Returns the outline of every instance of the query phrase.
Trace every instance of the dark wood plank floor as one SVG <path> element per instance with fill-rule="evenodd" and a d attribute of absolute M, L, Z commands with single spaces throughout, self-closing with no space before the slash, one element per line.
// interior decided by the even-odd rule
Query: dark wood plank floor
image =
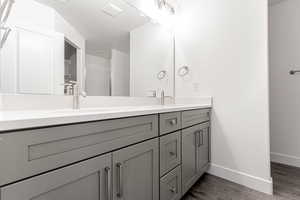
<path fill-rule="evenodd" d="M 272 163 L 272 174 L 274 186 L 274 196 L 264 194 L 250 189 L 214 176 L 208 175 L 204 175 L 187 194 L 183 198 L 183 200 L 300 200 L 300 168 L 298 168 Z"/>

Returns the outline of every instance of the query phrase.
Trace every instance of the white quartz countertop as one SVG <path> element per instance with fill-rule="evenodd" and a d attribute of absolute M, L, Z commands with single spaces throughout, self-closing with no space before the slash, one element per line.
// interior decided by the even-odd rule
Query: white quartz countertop
<path fill-rule="evenodd" d="M 43 110 L 21 111 L 0 111 L 0 132 L 5 133 L 6 131 L 19 130 L 33 128 L 52 126 L 59 125 L 94 121 L 112 119 L 145 115 L 172 112 L 205 108 L 210 108 L 211 104 L 171 104 L 167 105 L 138 106 L 122 107 L 117 107 L 95 108 L 86 108 L 78 110 L 67 109 L 57 110 Z"/>

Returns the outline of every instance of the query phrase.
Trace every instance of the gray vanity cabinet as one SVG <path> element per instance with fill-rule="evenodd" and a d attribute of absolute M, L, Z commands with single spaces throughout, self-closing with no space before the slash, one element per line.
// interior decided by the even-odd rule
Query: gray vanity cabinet
<path fill-rule="evenodd" d="M 152 140 L 122 149 L 113 153 L 114 182 L 113 187 L 113 200 L 159 200 L 159 164 L 158 139 L 154 139 Z"/>
<path fill-rule="evenodd" d="M 99 157 L 82 162 L 44 174 L 1 188 L 1 200 L 73 200 L 108 200 L 110 199 L 108 195 L 111 195 L 111 154 Z"/>
<path fill-rule="evenodd" d="M 196 125 L 182 131 L 182 193 L 185 194 L 198 179 L 206 170 L 206 168 L 209 162 L 209 123 L 202 124 Z"/>
<path fill-rule="evenodd" d="M 179 200 L 205 172 L 209 164 L 210 128 L 209 118 L 210 114 L 210 109 L 187 111 L 135 117 L 86 123 L 19 131 L 1 134 L 0 157 L 0 200 Z"/>

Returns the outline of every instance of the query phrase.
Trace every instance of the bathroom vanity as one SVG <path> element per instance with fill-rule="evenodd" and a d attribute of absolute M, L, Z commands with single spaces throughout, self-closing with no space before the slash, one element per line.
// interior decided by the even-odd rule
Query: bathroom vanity
<path fill-rule="evenodd" d="M 183 196 L 208 168 L 210 157 L 210 107 L 206 106 L 182 107 L 150 109 L 142 114 L 137 112 L 127 116 L 123 115 L 111 117 L 107 114 L 105 119 L 83 121 L 68 123 L 61 122 L 56 125 L 52 124 L 35 127 L 23 127 L 19 130 L 1 130 L 0 137 L 0 180 L 1 200 L 40 200 L 44 199 L 59 200 L 110 200 L 114 199 L 139 200 L 177 200 Z"/>
<path fill-rule="evenodd" d="M 0 78 L 0 200 L 165 200 L 178 200 L 185 194 L 207 169 L 210 158 L 210 120 L 211 98 L 204 104 L 198 99 L 189 104 L 184 100 L 180 103 L 175 94 L 176 75 L 182 78 L 189 75 L 189 66 L 175 67 L 175 36 L 163 26 L 155 13 L 164 12 L 171 17 L 175 14 L 176 6 L 162 1 L 111 0 L 67 1 L 39 0 L 7 0 L 5 5 L 0 3 L 0 9 L 6 8 L 5 20 L 1 19 L 1 28 L 6 31 L 1 39 Z M 148 9 L 155 11 L 150 13 Z"/>

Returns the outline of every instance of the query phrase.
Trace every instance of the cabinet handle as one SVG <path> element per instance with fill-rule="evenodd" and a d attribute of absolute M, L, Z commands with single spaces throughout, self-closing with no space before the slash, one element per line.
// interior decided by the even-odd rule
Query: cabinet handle
<path fill-rule="evenodd" d="M 195 137 L 195 146 L 198 147 L 199 147 L 199 131 L 197 131 L 194 133 Z"/>
<path fill-rule="evenodd" d="M 107 200 L 111 200 L 111 169 L 108 167 L 105 168 L 106 178 L 106 198 Z"/>
<path fill-rule="evenodd" d="M 202 129 L 202 135 L 201 133 L 202 136 L 202 140 L 201 138 L 202 142 L 202 145 L 204 145 L 204 131 Z"/>
<path fill-rule="evenodd" d="M 122 196 L 122 191 L 123 193 L 122 188 L 122 181 L 123 183 L 122 176 L 122 165 L 121 163 L 117 163 L 116 165 L 117 169 L 117 189 L 116 187 L 117 191 L 117 197 L 121 198 Z"/>
<path fill-rule="evenodd" d="M 168 122 L 173 126 L 177 124 L 177 119 L 173 119 Z"/>
<path fill-rule="evenodd" d="M 199 147 L 203 145 L 204 144 L 204 140 L 203 135 L 204 134 L 203 130 L 200 130 L 199 133 L 199 141 L 200 139 L 199 143 Z"/>
<path fill-rule="evenodd" d="M 174 187 L 170 187 L 170 192 L 175 193 L 177 193 L 177 189 Z"/>
<path fill-rule="evenodd" d="M 170 156 L 174 156 L 177 155 L 173 152 L 169 152 Z"/>

